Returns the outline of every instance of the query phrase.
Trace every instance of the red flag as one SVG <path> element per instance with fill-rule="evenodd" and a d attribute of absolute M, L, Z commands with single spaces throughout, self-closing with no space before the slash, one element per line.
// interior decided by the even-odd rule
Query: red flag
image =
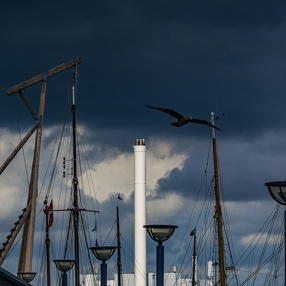
<path fill-rule="evenodd" d="M 51 200 L 49 207 L 47 209 L 43 209 L 44 213 L 46 214 L 48 210 L 48 217 L 49 215 L 48 220 L 48 226 L 51 227 L 52 227 L 53 221 L 53 200 Z"/>
<path fill-rule="evenodd" d="M 52 227 L 53 221 L 53 200 L 51 200 L 49 207 L 49 213 L 48 226 L 51 227 Z"/>

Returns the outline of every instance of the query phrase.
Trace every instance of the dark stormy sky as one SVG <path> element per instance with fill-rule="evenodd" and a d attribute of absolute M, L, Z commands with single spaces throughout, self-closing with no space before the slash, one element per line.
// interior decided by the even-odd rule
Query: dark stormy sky
<path fill-rule="evenodd" d="M 0 103 L 1 155 L 2 161 L 18 139 L 18 125 L 24 130 L 31 126 L 31 118 L 17 95 L 8 96 L 4 93 L 8 88 L 78 56 L 82 57 L 82 62 L 78 67 L 78 110 L 80 122 L 85 128 L 87 141 L 91 149 L 91 158 L 100 190 L 100 203 L 104 205 L 110 198 L 110 193 L 124 192 L 126 201 L 126 213 L 132 214 L 132 177 L 133 143 L 136 138 L 145 138 L 149 155 L 147 186 L 150 195 L 148 220 L 157 219 L 156 202 L 175 206 L 166 218 L 172 221 L 172 215 L 178 217 L 184 203 L 192 201 L 195 195 L 189 192 L 190 186 L 197 188 L 204 171 L 209 145 L 210 129 L 204 126 L 188 125 L 178 128 L 171 126 L 173 118 L 160 112 L 146 108 L 145 104 L 174 109 L 181 113 L 210 121 L 210 113 L 224 114 L 215 124 L 225 131 L 217 133 L 221 175 L 224 183 L 225 199 L 229 204 L 233 226 L 245 220 L 239 235 L 235 229 L 236 242 L 253 233 L 253 224 L 258 225 L 263 223 L 266 208 L 270 213 L 275 205 L 264 186 L 265 181 L 285 179 L 286 139 L 285 113 L 286 99 L 286 64 L 285 13 L 286 3 L 281 1 L 153 1 L 50 1 L 46 3 L 35 1 L 6 1 L 1 5 L 0 30 L 1 36 Z M 71 69 L 48 79 L 48 84 L 44 127 L 51 133 L 54 125 L 62 118 L 61 111 L 66 100 L 72 74 Z M 23 91 L 29 101 L 36 109 L 40 88 L 40 84 Z M 0 210 L 1 222 L 6 224 L 7 211 L 11 213 L 14 205 L 22 207 L 17 200 L 17 186 L 13 186 L 16 194 L 5 209 Z M 3 185 L 9 190 L 10 179 L 2 183 L 1 195 L 7 198 Z M 111 169 L 118 180 L 113 186 L 108 177 Z M 48 146 L 49 138 L 48 134 L 44 141 Z M 122 173 L 116 175 L 118 168 Z"/>

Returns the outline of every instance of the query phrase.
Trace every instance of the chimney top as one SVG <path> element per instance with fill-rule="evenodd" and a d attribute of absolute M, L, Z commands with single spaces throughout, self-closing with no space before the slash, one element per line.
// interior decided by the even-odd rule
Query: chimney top
<path fill-rule="evenodd" d="M 138 146 L 142 145 L 140 146 L 145 146 L 145 139 L 136 139 L 135 141 L 135 145 L 137 146 L 140 145 Z"/>

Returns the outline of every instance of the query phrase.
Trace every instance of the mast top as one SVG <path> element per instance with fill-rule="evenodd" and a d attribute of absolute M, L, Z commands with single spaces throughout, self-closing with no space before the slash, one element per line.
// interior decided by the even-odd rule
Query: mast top
<path fill-rule="evenodd" d="M 215 120 L 215 113 L 213 112 L 211 112 L 211 121 L 213 126 L 215 126 L 214 122 Z M 215 139 L 215 134 L 216 136 L 215 129 L 215 128 L 212 128 L 212 138 Z"/>
<path fill-rule="evenodd" d="M 73 84 L 72 89 L 72 105 L 75 105 L 75 87 Z"/>

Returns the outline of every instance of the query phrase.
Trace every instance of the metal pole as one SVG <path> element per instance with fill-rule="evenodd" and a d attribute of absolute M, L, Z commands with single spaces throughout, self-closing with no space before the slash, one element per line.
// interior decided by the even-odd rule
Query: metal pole
<path fill-rule="evenodd" d="M 67 274 L 64 270 L 62 273 L 62 286 L 67 286 Z"/>
<path fill-rule="evenodd" d="M 101 269 L 101 286 L 107 286 L 107 265 L 105 260 L 102 260 Z"/>
<path fill-rule="evenodd" d="M 157 266 L 156 284 L 156 286 L 163 286 L 164 284 L 164 247 L 162 243 L 163 242 L 158 242 L 157 249 L 157 258 L 156 256 L 157 263 L 156 268 Z"/>

